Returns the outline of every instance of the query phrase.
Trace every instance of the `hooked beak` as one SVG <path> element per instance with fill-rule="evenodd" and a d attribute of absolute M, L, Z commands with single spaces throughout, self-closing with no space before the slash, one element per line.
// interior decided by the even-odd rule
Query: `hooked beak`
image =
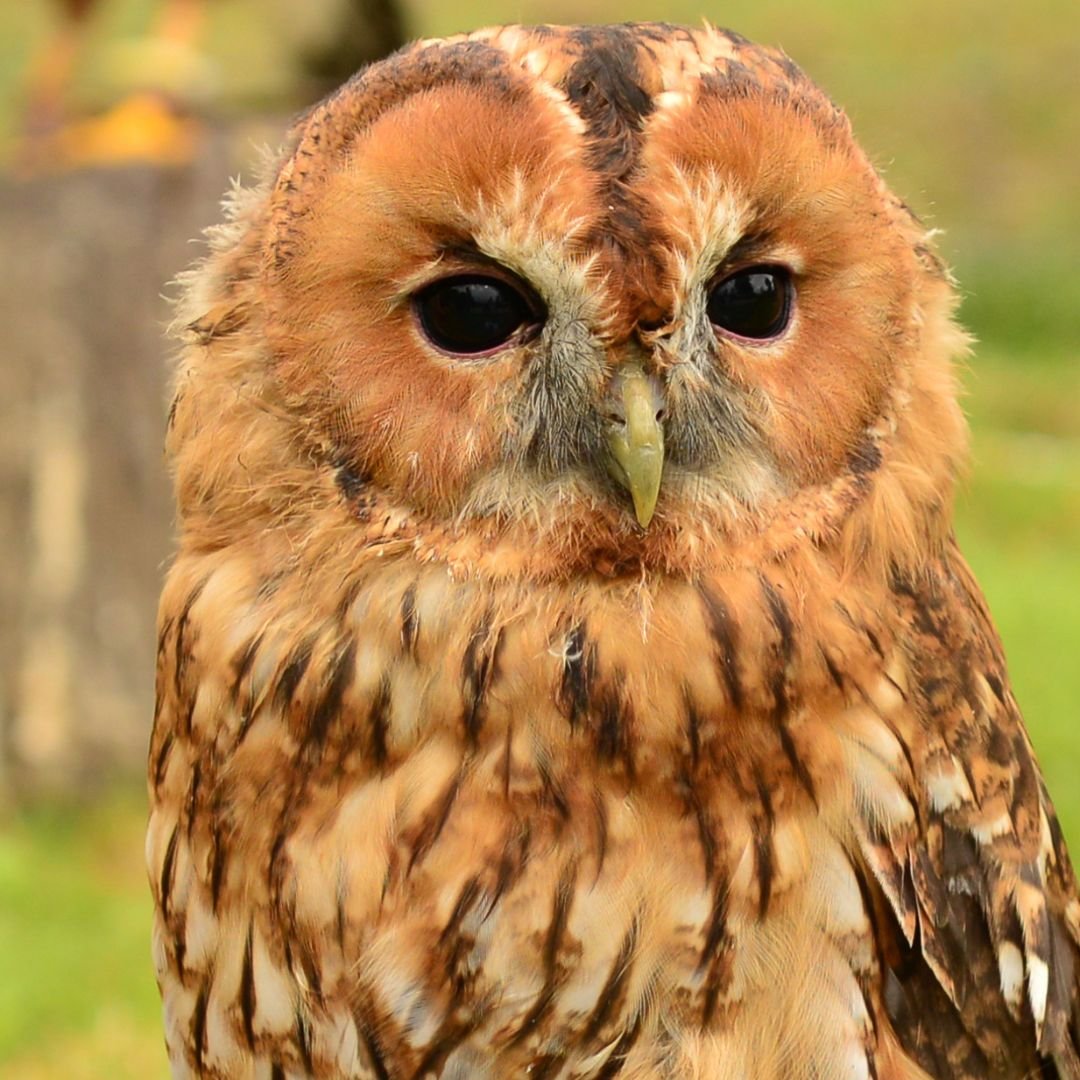
<path fill-rule="evenodd" d="M 663 430 L 660 423 L 663 413 L 663 394 L 655 379 L 647 375 L 638 364 L 631 362 L 620 368 L 609 391 L 606 442 L 608 452 L 605 463 L 610 476 L 630 493 L 638 523 L 644 530 L 652 519 L 659 492 L 664 460 Z"/>

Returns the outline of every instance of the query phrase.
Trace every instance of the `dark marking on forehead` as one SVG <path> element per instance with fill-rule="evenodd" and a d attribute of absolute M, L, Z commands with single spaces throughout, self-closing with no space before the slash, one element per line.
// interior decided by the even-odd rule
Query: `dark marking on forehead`
<path fill-rule="evenodd" d="M 641 74 L 638 67 L 636 37 L 625 27 L 581 28 L 573 33 L 572 41 L 582 49 L 581 57 L 570 69 L 561 88 L 586 124 L 590 148 L 590 164 L 615 180 L 624 179 L 633 168 L 639 153 L 643 121 L 653 110 L 652 100 L 641 84 Z"/>
<path fill-rule="evenodd" d="M 607 211 L 589 241 L 605 249 L 622 262 L 633 319 L 650 305 L 660 267 L 645 236 L 648 231 L 646 206 L 629 186 L 642 151 L 644 121 L 655 107 L 639 66 L 640 27 L 628 26 L 579 27 L 569 33 L 569 42 L 579 53 L 579 58 L 571 67 L 559 87 L 586 125 L 587 163 L 599 176 Z"/>

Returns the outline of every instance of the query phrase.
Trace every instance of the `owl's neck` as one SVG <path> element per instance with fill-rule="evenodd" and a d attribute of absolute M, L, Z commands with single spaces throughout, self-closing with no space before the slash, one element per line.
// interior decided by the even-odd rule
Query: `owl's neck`
<path fill-rule="evenodd" d="M 239 737 L 281 707 L 297 742 L 359 739 L 366 768 L 385 769 L 436 737 L 506 772 L 500 783 L 541 783 L 535 764 L 572 748 L 608 775 L 670 785 L 689 769 L 747 769 L 764 746 L 774 747 L 785 760 L 813 760 L 799 733 L 808 729 L 804 701 L 844 703 L 888 688 L 895 649 L 886 612 L 897 603 L 895 591 L 866 575 L 848 579 L 815 547 L 795 548 L 781 564 L 731 566 L 684 578 L 653 573 L 543 581 L 463 575 L 392 531 L 385 541 L 354 546 L 327 533 L 299 548 L 253 557 L 234 548 L 181 556 L 170 578 L 168 603 L 188 614 L 199 662 L 218 668 L 235 701 L 225 715 Z M 200 613 L 214 610 L 225 594 L 234 616 L 226 627 Z"/>

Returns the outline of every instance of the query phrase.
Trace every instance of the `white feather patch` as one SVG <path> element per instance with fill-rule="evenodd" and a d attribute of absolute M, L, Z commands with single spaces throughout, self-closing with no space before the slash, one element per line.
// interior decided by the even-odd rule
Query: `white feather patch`
<path fill-rule="evenodd" d="M 1042 1028 L 1045 1021 L 1048 992 L 1049 972 L 1048 965 L 1041 959 L 1029 953 L 1027 958 L 1028 966 L 1028 995 L 1035 1023 L 1037 1036 L 1041 1037 Z"/>
<path fill-rule="evenodd" d="M 1008 813 L 1003 813 L 997 817 L 986 823 L 972 826 L 970 831 L 976 840 L 982 845 L 990 844 L 995 837 L 1010 833 L 1013 829 L 1013 823 Z"/>
<path fill-rule="evenodd" d="M 950 762 L 952 767 L 947 771 L 943 769 L 927 776 L 925 783 L 934 808 L 939 812 L 949 809 L 954 809 L 974 801 L 970 786 L 962 770 L 958 768 L 954 762 Z"/>
<path fill-rule="evenodd" d="M 1024 967 L 1022 952 L 1014 943 L 1005 941 L 999 945 L 998 952 L 998 963 L 1003 997 L 1009 1005 L 1019 1009 L 1023 993 Z"/>

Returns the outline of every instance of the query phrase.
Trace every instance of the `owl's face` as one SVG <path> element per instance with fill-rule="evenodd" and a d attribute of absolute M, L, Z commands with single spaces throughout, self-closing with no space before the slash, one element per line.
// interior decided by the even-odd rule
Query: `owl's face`
<path fill-rule="evenodd" d="M 418 45 L 359 76 L 305 118 L 264 202 L 249 214 L 231 302 L 228 280 L 220 291 L 261 346 L 275 398 L 295 421 L 309 461 L 419 521 L 546 541 L 560 556 L 668 566 L 693 564 L 695 550 L 778 527 L 830 531 L 867 495 L 870 475 L 880 471 L 877 515 L 913 516 L 889 527 L 918 531 L 914 469 L 939 496 L 959 427 L 944 363 L 960 339 L 949 323 L 951 291 L 918 223 L 885 187 L 853 140 L 845 117 L 784 57 L 724 32 L 641 25 L 573 30 L 507 28 Z"/>

